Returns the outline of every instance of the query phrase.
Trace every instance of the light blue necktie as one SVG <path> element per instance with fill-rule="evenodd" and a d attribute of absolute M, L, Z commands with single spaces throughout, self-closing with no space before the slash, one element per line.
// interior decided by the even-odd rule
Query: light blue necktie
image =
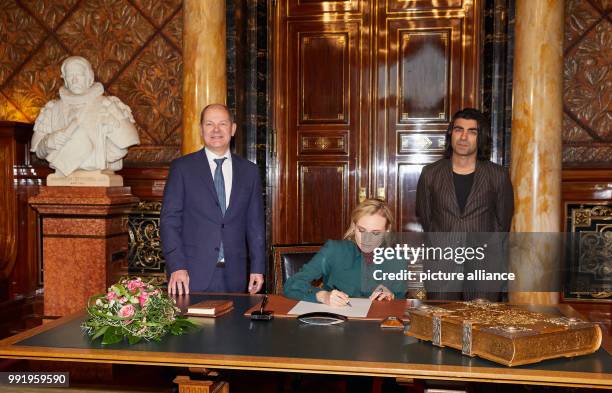
<path fill-rule="evenodd" d="M 223 163 L 226 157 L 218 159 L 213 159 L 217 166 L 215 170 L 214 177 L 214 181 L 215 189 L 217 194 L 219 205 L 221 209 L 223 216 L 226 211 L 226 202 L 225 183 L 222 168 Z M 219 254 L 218 261 L 224 261 L 224 252 L 222 240 L 219 249 Z"/>

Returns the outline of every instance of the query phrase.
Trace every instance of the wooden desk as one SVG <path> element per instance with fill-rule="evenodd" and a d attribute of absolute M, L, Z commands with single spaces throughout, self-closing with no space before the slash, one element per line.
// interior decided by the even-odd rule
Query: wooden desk
<path fill-rule="evenodd" d="M 211 295 L 192 294 L 188 299 L 182 299 L 183 305 L 211 298 L 233 298 L 235 305 L 234 311 L 217 319 L 201 319 L 201 328 L 183 336 L 168 336 L 160 343 L 142 342 L 132 346 L 122 343 L 104 347 L 98 342 L 92 343 L 82 334 L 79 326 L 85 315 L 81 313 L 60 319 L 4 340 L 0 342 L 0 357 L 5 358 L 172 366 L 330 374 L 342 374 L 427 379 L 550 385 L 580 387 L 612 388 L 612 357 L 602 349 L 591 355 L 566 359 L 554 359 L 532 365 L 509 368 L 481 359 L 463 356 L 459 351 L 448 348 L 439 348 L 405 335 L 400 331 L 385 331 L 380 329 L 377 321 L 349 321 L 345 324 L 327 327 L 303 325 L 291 318 L 278 318 L 271 322 L 252 322 L 242 314 L 261 299 L 257 296 Z M 556 308 L 548 308 L 537 311 L 555 312 Z"/>

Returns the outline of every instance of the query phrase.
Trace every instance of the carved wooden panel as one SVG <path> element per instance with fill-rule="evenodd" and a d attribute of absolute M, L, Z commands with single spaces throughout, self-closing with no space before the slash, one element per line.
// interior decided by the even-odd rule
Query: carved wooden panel
<path fill-rule="evenodd" d="M 566 268 L 568 272 L 564 288 L 564 299 L 612 302 L 612 204 L 609 200 L 604 202 L 583 202 L 565 203 L 565 210 L 566 218 L 565 225 L 566 231 L 569 232 L 567 250 L 565 257 Z"/>
<path fill-rule="evenodd" d="M 413 11 L 438 10 L 456 9 L 461 10 L 463 5 L 463 0 L 440 0 L 436 1 L 428 0 L 385 0 L 387 3 L 387 12 L 391 13 Z"/>
<path fill-rule="evenodd" d="M 300 123 L 348 123 L 348 109 L 350 105 L 349 86 L 349 38 L 347 32 L 340 32 L 336 33 L 299 33 L 299 65 L 300 85 L 299 89 Z"/>
<path fill-rule="evenodd" d="M 15 144 L 13 136 L 4 130 L 0 130 L 0 191 L 0 210 L 3 212 L 0 215 L 0 285 L 7 282 L 12 273 L 16 261 L 18 240 L 17 235 L 17 221 L 16 198 L 13 186 L 13 167 L 15 159 Z"/>
<path fill-rule="evenodd" d="M 124 64 L 128 63 L 141 47 L 154 34 L 154 28 L 137 9 L 127 2 L 118 2 L 102 4 L 90 1 L 85 3 L 74 12 L 57 30 L 58 40 L 75 52 L 89 60 L 94 68 L 99 81 L 106 85 L 110 82 Z"/>
<path fill-rule="evenodd" d="M 610 5 L 605 2 L 597 2 L 569 0 L 566 2 L 565 23 L 564 78 L 563 164 L 567 166 L 599 166 L 612 164 L 612 116 L 610 116 L 610 106 L 612 102 L 612 40 L 612 24 L 608 18 Z"/>
<path fill-rule="evenodd" d="M 452 31 L 448 29 L 439 29 L 441 30 L 399 31 L 400 48 L 399 53 L 399 107 L 400 123 L 405 123 L 432 120 L 443 121 L 449 121 L 450 75 L 450 42 Z"/>
<path fill-rule="evenodd" d="M 182 0 L 176 0 L 67 0 L 63 1 L 41 0 L 0 0 L 0 95 L 0 119 L 33 123 L 41 107 L 49 100 L 57 97 L 59 88 L 62 84 L 59 66 L 64 59 L 71 55 L 84 56 L 92 63 L 97 80 L 101 81 L 109 94 L 115 95 L 132 108 L 142 145 L 130 149 L 125 164 L 165 164 L 180 154 L 180 144 L 182 109 L 181 98 L 182 62 Z"/>
<path fill-rule="evenodd" d="M 442 153 L 445 149 L 445 135 L 439 134 L 421 134 L 400 132 L 398 135 L 399 140 L 398 145 L 398 154 L 429 152 Z"/>
<path fill-rule="evenodd" d="M 428 128 L 444 132 L 446 128 L 453 108 L 458 108 L 462 99 L 460 95 L 463 89 L 461 77 L 464 66 L 458 54 L 462 52 L 461 18 L 410 21 L 395 19 L 389 21 L 389 35 L 385 46 L 389 53 L 386 69 L 389 71 L 387 97 L 398 97 L 396 104 L 389 98 L 389 113 L 395 115 L 391 127 L 415 129 L 415 124 L 428 123 L 435 126 Z"/>
<path fill-rule="evenodd" d="M 43 279 L 42 272 L 42 260 L 39 235 L 40 231 L 39 218 L 38 214 L 29 204 L 29 198 L 38 194 L 42 181 L 48 174 L 43 167 L 41 171 L 35 170 L 24 176 L 16 176 L 18 184 L 15 186 L 17 198 L 17 213 L 19 217 L 18 228 L 18 259 L 13 272 L 10 290 L 11 297 L 18 295 L 29 295 L 42 286 Z"/>
<path fill-rule="evenodd" d="M 360 11 L 360 2 L 365 1 L 363 0 L 295 0 L 293 1 L 289 1 L 288 8 L 288 12 L 289 16 L 315 15 L 341 12 L 339 13 L 354 13 Z"/>
<path fill-rule="evenodd" d="M 80 1 L 78 0 L 64 0 L 60 1 L 54 0 L 22 0 L 17 3 L 24 6 L 35 18 L 44 23 L 49 29 L 56 29 L 66 16 L 71 12 L 73 7 Z"/>
<path fill-rule="evenodd" d="M 417 164 L 400 164 L 398 167 L 398 183 L 397 191 L 398 199 L 403 202 L 399 206 L 399 210 L 397 213 L 397 227 L 399 231 L 418 231 L 422 230 L 421 226 L 416 216 L 415 209 L 417 184 L 423 165 Z"/>
<path fill-rule="evenodd" d="M 32 133 L 32 126 L 28 124 L 8 122 L 0 122 L 0 212 L 0 277 L 0 302 L 18 295 L 31 296 L 41 283 L 39 274 L 38 219 L 37 214 L 28 204 L 28 198 L 38 193 L 38 188 L 41 183 L 40 176 L 35 168 L 29 166 L 29 143 Z"/>
<path fill-rule="evenodd" d="M 347 213 L 356 204 L 358 177 L 362 171 L 357 169 L 359 154 L 367 155 L 367 145 L 362 137 L 368 130 L 363 126 L 368 117 L 368 106 L 364 104 L 363 94 L 369 90 L 364 87 L 368 82 L 368 69 L 365 62 L 368 43 L 363 41 L 362 26 L 359 20 L 334 21 L 293 19 L 283 19 L 284 32 L 276 36 L 280 41 L 275 57 L 278 89 L 274 100 L 277 137 L 278 172 L 268 181 L 278 187 L 274 196 L 278 209 L 272 209 L 273 221 L 273 243 L 321 242 L 327 238 L 341 238 L 348 223 Z M 344 209 L 342 214 L 328 213 L 331 209 Z M 280 7 L 289 7 L 292 2 L 283 0 Z M 340 165 L 342 173 L 335 172 Z"/>
<path fill-rule="evenodd" d="M 26 11 L 17 5 L 15 1 L 7 0 L 0 0 L 0 35 L 2 38 L 0 45 L 2 56 L 0 56 L 0 84 L 3 84 L 15 72 L 15 65 L 23 63 L 31 52 L 43 41 L 46 36 L 44 28 L 36 22 L 35 18 Z"/>
<path fill-rule="evenodd" d="M 465 106 L 476 106 L 479 101 L 479 49 L 482 1 L 478 0 L 405 1 L 397 0 L 361 1 L 359 12 L 336 7 L 350 2 L 279 0 L 273 18 L 272 74 L 274 79 L 272 122 L 276 135 L 275 166 L 269 178 L 272 189 L 272 244 L 323 241 L 328 238 L 340 238 L 348 222 L 337 211 L 341 205 L 348 215 L 360 198 L 382 197 L 387 199 L 398 223 L 397 229 L 419 230 L 414 215 L 414 200 L 418 177 L 423 166 L 440 158 L 444 147 L 444 134 L 452 113 Z M 332 172 L 336 165 L 344 165 L 344 180 Z M 307 219 L 315 220 L 310 228 L 305 225 Z"/>
<path fill-rule="evenodd" d="M 344 163 L 319 163 L 309 162 L 298 164 L 299 172 L 299 215 L 298 219 L 299 233 L 298 243 L 321 243 L 330 238 L 341 238 L 338 234 L 342 234 L 345 229 L 345 224 L 348 220 L 349 209 L 348 192 L 348 165 Z"/>
<path fill-rule="evenodd" d="M 565 257 L 565 266 L 569 272 L 566 276 L 563 296 L 565 300 L 580 300 L 612 302 L 612 278 L 609 255 L 601 254 L 612 250 L 612 184 L 610 180 L 612 176 L 612 169 L 600 168 L 595 169 L 585 168 L 579 168 L 569 169 L 565 168 L 562 172 L 562 204 L 564 208 L 560 218 L 562 227 L 565 232 L 574 236 L 566 250 Z M 593 232 L 601 234 L 599 236 L 590 236 Z M 597 247 L 587 247 L 592 245 Z"/>
<path fill-rule="evenodd" d="M 300 137 L 301 140 L 300 145 L 300 154 L 333 154 L 335 155 L 340 154 L 344 155 L 348 154 L 348 134 L 332 135 L 329 133 L 324 133 L 303 133 Z"/>
<path fill-rule="evenodd" d="M 423 165 L 438 160 L 444 151 L 445 135 L 452 114 L 464 106 L 478 106 L 480 2 L 401 2 L 405 6 L 430 8 L 435 17 L 423 11 L 417 19 L 415 9 L 401 16 L 393 12 L 380 15 L 377 25 L 379 30 L 386 29 L 386 34 L 378 34 L 377 73 L 378 86 L 377 91 L 378 98 L 375 161 L 375 188 L 377 196 L 384 195 L 397 219 L 396 230 L 419 230 L 420 226 L 415 217 L 414 204 L 418 179 Z M 399 6 L 399 2 L 388 1 L 388 5 Z"/>
<path fill-rule="evenodd" d="M 38 56 L 30 57 L 12 77 L 8 78 L 0 89 L 5 98 L 14 105 L 22 116 L 17 119 L 0 119 L 4 120 L 13 120 L 33 123 L 41 107 L 48 101 L 57 97 L 57 92 L 62 83 L 60 75 L 60 64 L 69 55 L 59 42 L 53 37 L 48 37 L 37 50 Z"/>

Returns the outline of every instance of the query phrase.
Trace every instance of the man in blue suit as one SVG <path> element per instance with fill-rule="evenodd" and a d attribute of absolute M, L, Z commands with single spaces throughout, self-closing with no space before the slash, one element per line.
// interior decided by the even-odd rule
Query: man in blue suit
<path fill-rule="evenodd" d="M 170 276 L 168 288 L 169 293 L 181 295 L 194 291 L 221 292 L 243 292 L 247 287 L 247 254 L 251 262 L 248 289 L 249 293 L 256 293 L 261 289 L 264 280 L 265 238 L 262 190 L 258 169 L 256 165 L 240 157 L 230 153 L 230 142 L 236 131 L 236 126 L 227 107 L 220 104 L 210 104 L 201 113 L 201 132 L 206 148 L 181 157 L 172 162 L 164 193 L 161 214 L 161 237 L 167 272 Z"/>

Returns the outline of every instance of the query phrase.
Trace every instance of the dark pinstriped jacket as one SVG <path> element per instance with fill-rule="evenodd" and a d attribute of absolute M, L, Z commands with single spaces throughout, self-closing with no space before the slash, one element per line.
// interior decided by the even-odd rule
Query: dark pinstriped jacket
<path fill-rule="evenodd" d="M 489 161 L 477 160 L 473 184 L 465 206 L 464 213 L 461 212 L 457 201 L 452 172 L 452 163 L 450 159 L 442 159 L 424 167 L 418 182 L 416 200 L 416 211 L 425 232 L 509 232 L 514 209 L 513 191 L 511 182 L 507 171 L 501 166 Z"/>

